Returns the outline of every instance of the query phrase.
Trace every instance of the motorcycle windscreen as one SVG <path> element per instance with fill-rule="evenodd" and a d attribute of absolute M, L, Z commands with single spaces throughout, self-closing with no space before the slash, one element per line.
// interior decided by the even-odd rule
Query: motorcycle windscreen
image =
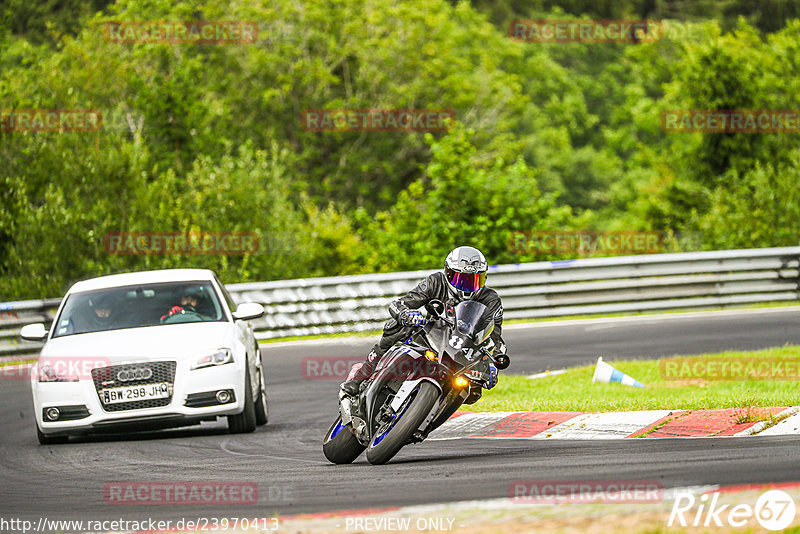
<path fill-rule="evenodd" d="M 480 344 L 486 339 L 493 329 L 494 323 L 489 314 L 486 306 L 476 301 L 464 301 L 457 305 L 455 309 L 456 327 L 460 335 L 472 337 L 474 344 Z"/>
<path fill-rule="evenodd" d="M 448 329 L 446 328 L 438 327 L 436 328 L 430 328 L 426 333 L 426 337 L 430 345 L 430 347 L 435 353 L 439 355 L 443 354 L 447 346 L 447 339 Z"/>

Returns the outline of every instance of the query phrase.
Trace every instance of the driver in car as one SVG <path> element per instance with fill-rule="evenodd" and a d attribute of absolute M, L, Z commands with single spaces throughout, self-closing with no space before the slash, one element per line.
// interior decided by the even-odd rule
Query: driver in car
<path fill-rule="evenodd" d="M 381 357 L 398 341 L 408 337 L 411 327 L 420 325 L 424 321 L 423 314 L 416 310 L 434 299 L 442 300 L 447 310 L 466 300 L 474 300 L 485 305 L 494 318 L 495 326 L 491 336 L 495 346 L 494 355 L 505 355 L 507 349 L 502 337 L 503 310 L 500 298 L 496 291 L 485 286 L 485 282 L 488 265 L 484 256 L 477 248 L 462 246 L 454 249 L 446 257 L 443 272 L 437 272 L 428 276 L 406 295 L 392 302 L 388 308 L 392 318 L 385 323 L 382 337 L 369 354 L 365 362 L 353 365 L 346 381 L 340 385 L 342 390 L 349 395 L 359 395 L 361 383 L 372 375 Z M 497 383 L 497 368 L 491 364 L 490 369 L 492 375 L 491 388 Z"/>
<path fill-rule="evenodd" d="M 100 296 L 90 298 L 88 302 L 90 312 L 84 318 L 87 324 L 83 331 L 100 331 L 109 329 L 114 319 L 114 303 L 111 295 L 98 295 Z"/>
<path fill-rule="evenodd" d="M 162 323 L 169 318 L 179 314 L 192 313 L 204 318 L 206 317 L 197 310 L 204 297 L 202 289 L 197 287 L 188 287 L 182 292 L 180 300 L 180 305 L 173 306 L 165 315 L 161 316 L 160 320 Z"/>

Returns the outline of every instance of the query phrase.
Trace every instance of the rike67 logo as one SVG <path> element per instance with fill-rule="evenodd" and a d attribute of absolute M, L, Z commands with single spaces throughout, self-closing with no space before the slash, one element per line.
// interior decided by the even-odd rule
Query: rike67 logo
<path fill-rule="evenodd" d="M 757 499 L 754 506 L 747 504 L 719 504 L 720 493 L 705 494 L 697 498 L 691 494 L 678 495 L 673 506 L 667 526 L 706 526 L 722 526 L 726 524 L 732 527 L 752 526 L 753 519 L 765 529 L 772 531 L 779 531 L 788 527 L 794 520 L 796 513 L 796 506 L 791 496 L 783 490 L 768 490 Z"/>

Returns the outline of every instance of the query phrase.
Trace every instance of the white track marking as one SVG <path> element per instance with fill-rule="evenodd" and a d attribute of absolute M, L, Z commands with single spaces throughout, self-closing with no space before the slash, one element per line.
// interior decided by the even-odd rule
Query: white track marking
<path fill-rule="evenodd" d="M 491 412 L 487 413 L 474 413 L 462 415 L 454 419 L 449 420 L 432 432 L 430 436 L 426 441 L 431 441 L 461 438 L 474 435 L 480 435 L 487 426 L 504 418 L 512 414 L 513 412 Z"/>
<path fill-rule="evenodd" d="M 762 432 L 765 427 L 769 424 L 769 421 L 761 421 L 747 429 L 739 432 L 733 435 L 733 437 L 756 435 Z M 773 417 L 789 416 L 796 413 L 800 410 L 800 407 L 790 407 L 775 414 Z"/>
<path fill-rule="evenodd" d="M 794 435 L 800 434 L 800 411 L 798 411 L 798 407 L 793 407 L 795 413 L 777 424 L 760 432 L 755 435 L 762 436 L 768 436 L 793 434 Z"/>
<path fill-rule="evenodd" d="M 533 439 L 617 439 L 624 438 L 666 416 L 670 414 L 670 410 L 653 410 L 652 411 L 620 412 L 584 414 L 564 422 L 549 429 L 545 432 L 539 434 Z"/>

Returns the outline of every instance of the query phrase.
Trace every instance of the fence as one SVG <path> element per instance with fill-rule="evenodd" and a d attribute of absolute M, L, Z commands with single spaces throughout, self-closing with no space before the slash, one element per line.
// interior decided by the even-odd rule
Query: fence
<path fill-rule="evenodd" d="M 706 309 L 773 301 L 797 301 L 800 297 L 800 247 L 773 248 L 598 258 L 492 266 L 487 281 L 502 296 L 506 319 L 519 319 L 627 312 L 631 313 L 675 309 Z M 259 302 L 266 307 L 266 316 L 253 322 L 259 339 L 303 335 L 364 331 L 379 328 L 388 315 L 387 306 L 392 299 L 406 292 L 431 271 L 408 272 L 234 284 L 227 286 L 237 302 Z M 36 353 L 37 344 L 21 341 L 17 335 L 20 326 L 29 322 L 51 322 L 58 300 L 0 303 L 0 358 L 7 360 L 9 355 Z"/>

